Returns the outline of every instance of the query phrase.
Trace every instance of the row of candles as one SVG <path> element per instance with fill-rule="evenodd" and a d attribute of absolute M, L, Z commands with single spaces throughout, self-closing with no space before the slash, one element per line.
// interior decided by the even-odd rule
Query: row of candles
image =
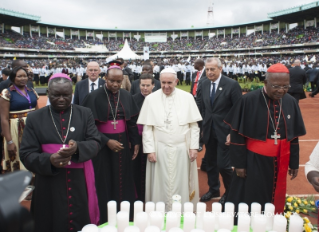
<path fill-rule="evenodd" d="M 261 212 L 261 205 L 258 203 L 251 203 L 251 212 L 248 214 L 248 205 L 244 203 L 240 203 L 238 207 L 238 214 L 234 214 L 234 204 L 229 202 L 225 203 L 225 209 L 222 213 L 222 205 L 216 202 L 212 204 L 212 212 L 206 212 L 206 204 L 201 202 L 197 203 L 195 215 L 194 211 L 194 207 L 193 203 L 189 202 L 184 203 L 183 214 L 182 213 L 182 204 L 179 202 L 173 202 L 171 211 L 166 214 L 166 226 L 164 231 L 169 232 L 214 232 L 215 230 L 219 232 L 228 232 L 233 230 L 234 226 L 234 218 L 237 217 L 237 231 L 242 232 L 249 232 L 250 228 L 255 232 L 263 232 L 267 231 L 286 232 L 287 222 L 286 218 L 282 215 L 274 215 L 275 207 L 272 203 L 265 204 L 264 213 Z M 121 202 L 120 210 L 117 214 L 117 203 L 114 201 L 110 201 L 107 206 L 108 208 L 108 225 L 100 229 L 91 224 L 83 227 L 82 232 L 161 232 L 164 228 L 165 202 L 147 202 L 145 205 L 145 211 L 143 211 L 144 204 L 140 201 L 134 202 L 134 226 L 129 226 L 130 203 L 126 201 Z M 289 232 L 303 232 L 303 220 L 297 213 L 291 216 L 289 227 Z M 182 215 L 183 215 L 183 229 L 180 228 Z"/>

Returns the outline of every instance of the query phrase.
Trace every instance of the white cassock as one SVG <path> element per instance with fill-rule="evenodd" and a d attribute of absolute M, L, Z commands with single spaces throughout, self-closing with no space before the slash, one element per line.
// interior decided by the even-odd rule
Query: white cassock
<path fill-rule="evenodd" d="M 199 149 L 199 128 L 197 122 L 203 120 L 192 95 L 184 91 L 175 88 L 171 95 L 166 96 L 161 89 L 149 95 L 144 102 L 137 123 L 143 125 L 143 153 L 150 153 L 155 152 L 157 162 L 153 163 L 147 161 L 146 172 L 146 186 L 145 201 L 157 202 L 161 201 L 165 203 L 166 212 L 170 211 L 172 207 L 172 199 L 173 195 L 180 195 L 182 205 L 186 202 L 192 202 L 196 205 L 199 199 L 198 172 L 196 160 L 190 163 L 189 154 L 189 149 Z"/>

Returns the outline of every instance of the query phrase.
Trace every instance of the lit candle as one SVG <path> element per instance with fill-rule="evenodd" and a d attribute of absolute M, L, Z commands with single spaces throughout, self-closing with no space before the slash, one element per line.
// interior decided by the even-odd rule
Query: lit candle
<path fill-rule="evenodd" d="M 248 213 L 248 205 L 245 203 L 239 203 L 238 208 L 238 214 L 243 213 Z"/>
<path fill-rule="evenodd" d="M 142 212 L 143 212 L 143 202 L 141 201 L 135 201 L 134 204 L 134 216 L 133 221 L 135 226 L 136 217 L 137 213 Z"/>
<path fill-rule="evenodd" d="M 232 230 L 233 224 L 233 219 L 231 214 L 224 212 L 219 215 L 219 228 L 222 229 Z"/>
<path fill-rule="evenodd" d="M 108 225 L 115 226 L 116 226 L 116 219 L 117 205 L 116 201 L 110 201 L 107 203 L 108 211 Z"/>
<path fill-rule="evenodd" d="M 134 226 L 129 226 L 125 228 L 124 232 L 140 232 L 140 229 L 138 227 Z"/>
<path fill-rule="evenodd" d="M 124 232 L 125 228 L 129 226 L 129 213 L 128 213 L 125 211 L 119 211 L 117 214 L 117 224 L 118 232 Z"/>
<path fill-rule="evenodd" d="M 143 232 L 148 225 L 148 214 L 145 212 L 140 212 L 136 214 L 135 225 L 136 226 L 140 229 L 141 232 Z"/>
<path fill-rule="evenodd" d="M 219 202 L 216 202 L 212 203 L 212 211 L 216 218 L 215 223 L 215 230 L 218 230 L 219 228 L 219 216 L 222 210 L 222 206 Z"/>
<path fill-rule="evenodd" d="M 196 228 L 201 229 L 203 228 L 203 215 L 206 211 L 206 204 L 202 202 L 198 202 L 197 204 L 196 219 Z"/>
<path fill-rule="evenodd" d="M 108 226 L 105 226 L 101 228 L 100 228 L 99 232 L 117 232 L 117 228 L 114 226 L 106 225 Z"/>
<path fill-rule="evenodd" d="M 191 212 L 192 214 L 193 210 L 193 203 L 191 202 L 185 202 L 184 205 L 184 213 Z"/>
<path fill-rule="evenodd" d="M 273 229 L 271 230 L 278 232 L 284 232 L 286 231 L 287 221 L 285 217 L 281 215 L 276 215 L 274 216 Z"/>
<path fill-rule="evenodd" d="M 226 202 L 225 205 L 225 212 L 229 214 L 231 216 L 232 220 L 231 230 L 233 230 L 234 222 L 234 211 L 235 207 L 233 203 L 230 202 Z"/>
<path fill-rule="evenodd" d="M 189 232 L 193 229 L 195 228 L 195 214 L 192 212 L 186 212 L 188 213 L 184 213 L 184 221 L 183 228 L 184 232 Z"/>
<path fill-rule="evenodd" d="M 265 215 L 260 214 L 256 214 L 258 215 L 255 215 L 254 220 L 253 231 L 256 232 L 264 232 L 266 231 L 266 227 L 267 221 Z"/>
<path fill-rule="evenodd" d="M 99 228 L 94 224 L 90 224 L 86 225 L 82 228 L 81 232 L 98 232 L 99 230 Z"/>
<path fill-rule="evenodd" d="M 160 232 L 160 229 L 158 227 L 154 226 L 148 226 L 145 230 L 144 232 Z"/>
<path fill-rule="evenodd" d="M 130 213 L 130 202 L 126 201 L 122 201 L 120 205 L 120 211 L 124 211 L 125 212 Z"/>
<path fill-rule="evenodd" d="M 249 232 L 250 230 L 250 221 L 251 219 L 248 213 L 240 213 L 238 216 L 237 231 L 245 231 Z"/>
<path fill-rule="evenodd" d="M 182 229 L 177 227 L 174 227 L 170 229 L 169 232 L 184 232 Z"/>
<path fill-rule="evenodd" d="M 150 225 L 152 226 L 156 226 L 160 229 L 162 229 L 163 224 L 164 220 L 164 215 L 160 212 L 159 212 L 154 211 L 150 213 Z"/>
<path fill-rule="evenodd" d="M 178 213 L 182 214 L 181 213 L 181 210 L 182 206 L 180 202 L 173 202 L 172 207 L 172 211 Z"/>
<path fill-rule="evenodd" d="M 289 231 L 290 232 L 298 232 L 303 231 L 303 219 L 297 214 L 292 214 L 294 215 L 290 216 Z"/>
<path fill-rule="evenodd" d="M 215 220 L 216 216 L 213 213 L 209 212 L 205 212 L 203 215 L 203 230 L 207 232 L 210 231 L 212 231 L 215 227 Z"/>
<path fill-rule="evenodd" d="M 180 223 L 180 221 L 178 221 L 178 217 L 179 218 L 176 212 L 173 212 L 171 211 L 167 213 L 166 218 L 166 231 L 168 232 L 171 228 L 175 227 L 179 227 Z"/>
<path fill-rule="evenodd" d="M 268 231 L 272 230 L 274 217 L 275 206 L 271 203 L 266 203 L 265 206 L 264 214 L 266 217 L 267 222 L 266 226 L 266 230 Z"/>

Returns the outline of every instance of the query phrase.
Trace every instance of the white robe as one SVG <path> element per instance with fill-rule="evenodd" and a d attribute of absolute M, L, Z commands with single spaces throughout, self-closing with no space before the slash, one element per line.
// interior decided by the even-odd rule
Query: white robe
<path fill-rule="evenodd" d="M 193 202 L 195 205 L 199 199 L 198 174 L 196 160 L 190 163 L 189 154 L 189 149 L 198 149 L 199 145 L 199 130 L 197 122 L 202 120 L 192 95 L 176 88 L 170 96 L 166 96 L 161 89 L 148 96 L 145 100 L 137 123 L 144 125 L 143 134 L 143 153 L 150 153 L 155 152 L 157 161 L 155 164 L 147 161 L 146 174 L 146 188 L 145 201 L 157 202 L 161 201 L 165 203 L 166 213 L 172 209 L 172 199 L 173 195 L 180 195 L 182 205 L 186 202 Z M 163 123 L 168 119 L 170 124 Z"/>

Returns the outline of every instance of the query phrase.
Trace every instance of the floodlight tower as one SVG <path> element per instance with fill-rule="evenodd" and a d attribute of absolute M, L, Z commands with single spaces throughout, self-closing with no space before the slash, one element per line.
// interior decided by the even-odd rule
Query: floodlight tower
<path fill-rule="evenodd" d="M 213 7 L 214 3 L 211 3 L 210 7 L 209 5 L 208 7 L 207 22 L 207 26 L 213 26 L 214 21 L 213 14 Z"/>

